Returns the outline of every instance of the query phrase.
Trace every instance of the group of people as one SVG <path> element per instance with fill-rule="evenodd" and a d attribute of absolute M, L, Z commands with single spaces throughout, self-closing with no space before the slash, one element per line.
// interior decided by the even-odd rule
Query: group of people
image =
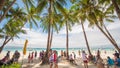
<path fill-rule="evenodd" d="M 100 50 L 97 50 L 97 54 L 94 56 L 92 56 L 92 60 L 93 64 L 94 62 L 97 67 L 98 68 L 105 68 L 105 64 L 106 66 L 108 68 L 120 68 L 120 59 L 119 54 L 116 50 L 115 53 L 112 55 L 114 56 L 113 59 L 109 56 L 106 57 L 107 62 L 105 63 L 105 60 L 104 62 L 100 54 Z M 81 58 L 84 65 L 84 68 L 88 68 L 88 62 L 91 61 L 90 59 L 91 57 L 90 57 L 86 54 L 84 50 L 83 49 L 82 54 L 80 54 L 80 51 L 78 51 L 79 55 L 81 55 Z M 76 56 L 74 52 L 73 51 L 71 55 L 70 53 L 69 59 L 71 63 L 71 61 L 76 64 L 75 59 L 76 57 L 74 56 Z"/>
<path fill-rule="evenodd" d="M 111 58 L 110 56 L 105 57 L 107 58 L 107 63 L 106 64 L 104 63 L 100 53 L 100 50 L 97 50 L 97 54 L 94 56 L 92 56 L 93 60 L 92 58 L 93 64 L 94 62 L 97 67 L 98 68 L 105 68 L 105 64 L 107 67 L 108 68 L 120 68 L 120 59 L 119 54 L 116 50 L 115 53 L 112 55 L 115 57 Z M 3 64 L 4 64 L 18 63 L 18 61 L 20 57 L 20 53 L 16 50 L 13 55 L 11 59 L 10 55 L 10 51 L 7 52 L 3 59 L 0 60 L 0 65 Z M 54 64 L 54 67 L 54 68 L 58 68 L 58 58 L 59 60 L 58 56 L 58 52 L 55 50 L 50 49 L 50 51 L 48 51 L 48 56 L 50 68 L 52 68 Z M 80 54 L 79 58 L 80 56 L 84 65 L 84 68 L 88 68 L 88 62 L 90 61 L 90 57 L 88 56 L 84 50 L 83 50 L 81 54 L 79 50 L 78 53 L 79 56 Z M 31 62 L 33 62 L 33 60 L 37 58 L 37 51 L 31 53 L 30 52 L 28 56 L 28 60 L 29 64 Z M 74 60 L 76 60 L 76 56 L 75 52 L 71 52 L 73 53 L 69 54 L 69 61 L 74 64 L 77 65 L 76 61 Z M 47 52 L 41 51 L 40 50 L 39 57 L 40 61 L 42 61 L 43 60 L 46 53 Z M 61 49 L 61 57 L 60 57 L 62 61 L 63 59 L 63 57 L 67 57 L 67 55 L 65 51 L 63 52 Z"/>
<path fill-rule="evenodd" d="M 50 51 L 48 53 L 48 57 L 46 57 L 50 60 L 49 61 L 50 68 L 52 68 L 54 64 L 54 68 L 58 68 L 58 52 L 55 50 L 50 49 Z M 28 63 L 31 63 L 35 60 L 33 59 L 37 59 L 37 51 L 29 53 L 28 58 Z M 39 57 L 38 59 L 42 62 L 44 62 L 43 59 L 45 58 L 46 52 L 42 50 L 41 52 L 40 50 Z"/>
<path fill-rule="evenodd" d="M 100 51 L 98 49 L 97 54 L 95 58 L 95 61 L 97 68 L 105 68 L 105 64 L 107 67 L 108 68 L 120 68 L 120 61 L 119 54 L 116 50 L 115 53 L 112 55 L 115 57 L 111 58 L 110 56 L 105 57 L 107 58 L 106 61 L 107 59 L 106 65 L 102 58 L 100 54 Z"/>
<path fill-rule="evenodd" d="M 113 53 L 114 57 L 113 59 L 114 61 L 114 68 L 120 68 L 120 59 L 119 54 L 116 50 L 114 54 Z"/>
<path fill-rule="evenodd" d="M 16 50 L 13 55 L 11 59 L 10 56 L 10 51 L 8 51 L 4 57 L 0 60 L 0 64 L 3 65 L 11 64 L 14 63 L 18 63 L 19 57 L 20 57 L 20 53 Z"/>
<path fill-rule="evenodd" d="M 38 58 L 37 57 L 37 51 L 34 52 L 34 50 L 31 54 L 29 51 L 28 59 L 28 63 L 32 63 L 34 59 Z"/>
<path fill-rule="evenodd" d="M 110 56 L 107 56 L 107 63 L 106 66 L 107 66 L 107 68 L 110 68 L 111 67 L 111 68 L 120 68 L 120 58 L 119 58 L 119 53 L 116 50 L 115 53 L 113 54 L 114 57 L 112 58 Z M 97 58 L 97 63 L 99 63 L 98 65 L 98 68 L 105 68 L 105 66 L 104 66 L 105 64 L 103 63 L 103 59 L 101 58 L 100 53 L 98 52 L 98 58 Z M 99 62 L 101 62 L 99 63 Z M 100 64 L 101 63 L 101 64 Z"/>
<path fill-rule="evenodd" d="M 69 59 L 70 63 L 77 65 L 76 61 L 74 60 L 76 60 L 76 56 L 75 52 L 73 52 L 69 55 Z"/>
<path fill-rule="evenodd" d="M 48 54 L 49 61 L 50 67 L 51 68 L 53 67 L 53 63 L 54 64 L 54 68 L 58 68 L 58 54 L 56 50 L 53 50 L 51 48 Z"/>

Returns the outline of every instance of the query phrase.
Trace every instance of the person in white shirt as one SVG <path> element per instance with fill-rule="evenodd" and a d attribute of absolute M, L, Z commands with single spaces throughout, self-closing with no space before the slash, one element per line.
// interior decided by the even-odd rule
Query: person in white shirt
<path fill-rule="evenodd" d="M 84 50 L 83 52 L 82 50 L 82 58 L 84 65 L 85 68 L 88 68 L 88 64 L 87 55 Z"/>

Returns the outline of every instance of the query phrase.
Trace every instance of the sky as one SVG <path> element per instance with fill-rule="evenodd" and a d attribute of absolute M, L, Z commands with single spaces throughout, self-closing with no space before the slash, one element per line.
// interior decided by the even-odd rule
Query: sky
<path fill-rule="evenodd" d="M 41 48 L 46 48 L 47 46 L 47 35 L 48 37 L 47 33 L 43 33 L 40 28 L 38 29 L 29 29 L 28 25 L 27 27 L 26 25 L 23 29 L 27 31 L 27 34 L 20 34 L 19 37 L 21 38 L 16 38 L 12 41 L 11 41 L 5 46 L 16 46 L 23 47 L 24 45 L 25 40 L 28 39 L 28 47 Z M 84 24 L 88 40 L 89 46 L 92 47 L 113 47 L 113 46 L 108 40 L 96 27 L 92 28 L 88 28 L 88 24 L 87 23 L 89 22 L 87 22 Z M 82 30 L 81 25 L 76 24 L 76 26 L 75 24 L 72 28 L 72 31 L 69 31 L 69 47 L 72 48 L 84 48 L 82 47 L 86 48 L 86 45 L 84 37 Z M 64 27 L 63 29 L 59 31 L 59 33 L 54 32 L 53 35 L 52 49 L 53 48 L 66 48 L 66 30 Z M 107 27 L 110 32 L 115 39 L 118 44 L 120 45 L 120 20 L 116 19 L 114 23 L 107 24 Z M 2 44 L 3 40 L 4 39 L 0 39 L 0 44 Z"/>

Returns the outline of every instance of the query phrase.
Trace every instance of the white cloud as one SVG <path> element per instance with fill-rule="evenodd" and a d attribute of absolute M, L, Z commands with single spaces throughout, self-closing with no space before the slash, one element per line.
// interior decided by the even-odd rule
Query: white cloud
<path fill-rule="evenodd" d="M 112 23 L 107 26 L 107 28 L 111 30 L 114 29 L 120 28 L 120 22 L 118 21 L 114 22 L 116 23 Z"/>
<path fill-rule="evenodd" d="M 30 30 L 29 28 L 22 28 L 25 29 L 27 32 L 27 34 L 20 34 L 20 39 L 14 39 L 14 41 L 7 44 L 7 46 L 23 46 L 26 39 L 28 39 L 29 40 L 28 47 L 35 47 L 42 48 L 46 48 L 47 42 L 47 33 L 43 33 L 37 30 L 33 29 Z M 104 35 L 99 31 L 95 28 L 94 29 L 90 28 L 86 28 L 89 26 L 85 25 L 86 32 L 88 40 L 90 47 L 101 46 L 108 45 L 112 45 Z M 72 27 L 72 31 L 69 34 L 69 47 L 86 47 L 86 46 L 83 33 L 82 30 L 81 25 L 76 25 Z M 59 34 L 54 33 L 53 38 L 52 48 L 53 47 L 66 47 L 66 31 L 67 30 L 63 29 L 59 32 Z M 107 25 L 107 28 L 110 29 L 110 32 L 117 42 L 118 43 L 120 44 L 120 35 L 119 37 L 120 30 L 119 32 L 120 27 L 120 23 L 116 23 L 118 22 Z M 2 43 L 2 40 L 1 41 Z"/>

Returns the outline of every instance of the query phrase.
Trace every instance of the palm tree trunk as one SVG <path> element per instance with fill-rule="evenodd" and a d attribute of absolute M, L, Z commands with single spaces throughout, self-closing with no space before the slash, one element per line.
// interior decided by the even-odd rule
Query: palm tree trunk
<path fill-rule="evenodd" d="M 9 6 L 4 13 L 0 18 L 0 24 L 1 22 L 4 18 L 13 5 L 16 1 L 17 0 L 14 0 Z"/>
<path fill-rule="evenodd" d="M 66 21 L 66 51 L 67 59 L 69 59 L 69 49 L 68 51 L 69 47 L 69 40 L 68 37 L 69 39 L 68 35 L 69 37 L 68 31 L 68 23 Z"/>
<path fill-rule="evenodd" d="M 112 0 L 112 3 L 114 6 L 119 19 L 120 19 L 120 8 L 119 8 L 117 3 L 116 0 Z"/>
<path fill-rule="evenodd" d="M 48 23 L 48 35 L 47 44 L 46 53 L 42 61 L 41 65 L 48 64 L 49 64 L 49 60 L 48 55 L 50 48 L 50 26 L 51 28 L 50 23 Z"/>
<path fill-rule="evenodd" d="M 0 11 L 1 11 L 5 4 L 5 0 L 0 0 Z"/>
<path fill-rule="evenodd" d="M 82 28 L 84 35 L 84 36 L 86 43 L 88 51 L 90 56 L 92 56 L 89 45 L 86 34 L 85 29 L 83 23 L 80 24 L 82 24 Z"/>
<path fill-rule="evenodd" d="M 104 26 L 103 24 L 104 28 L 111 39 L 112 40 L 116 43 L 116 42 L 108 30 L 105 25 Z"/>
<path fill-rule="evenodd" d="M 0 48 L 0 53 L 1 53 L 4 47 L 12 38 L 13 37 L 9 38 L 7 37 L 9 36 L 6 36 L 4 41 L 1 47 Z"/>
<path fill-rule="evenodd" d="M 49 16 L 50 20 L 49 18 L 48 29 L 48 35 L 47 44 L 46 53 L 43 59 L 41 64 L 43 65 L 44 64 L 49 64 L 49 60 L 48 55 L 50 48 L 50 40 L 51 36 L 50 38 L 51 34 L 51 28 L 52 20 L 51 16 L 52 10 L 52 2 L 50 1 L 49 14 Z"/>
<path fill-rule="evenodd" d="M 97 24 L 95 24 L 98 28 L 107 38 L 113 45 L 118 51 L 120 54 L 120 49 L 115 41 L 114 41 L 109 37 L 111 36 L 108 36 L 102 28 L 96 23 Z"/>
<path fill-rule="evenodd" d="M 50 41 L 50 48 L 51 48 L 53 36 L 53 26 L 51 29 Z"/>

